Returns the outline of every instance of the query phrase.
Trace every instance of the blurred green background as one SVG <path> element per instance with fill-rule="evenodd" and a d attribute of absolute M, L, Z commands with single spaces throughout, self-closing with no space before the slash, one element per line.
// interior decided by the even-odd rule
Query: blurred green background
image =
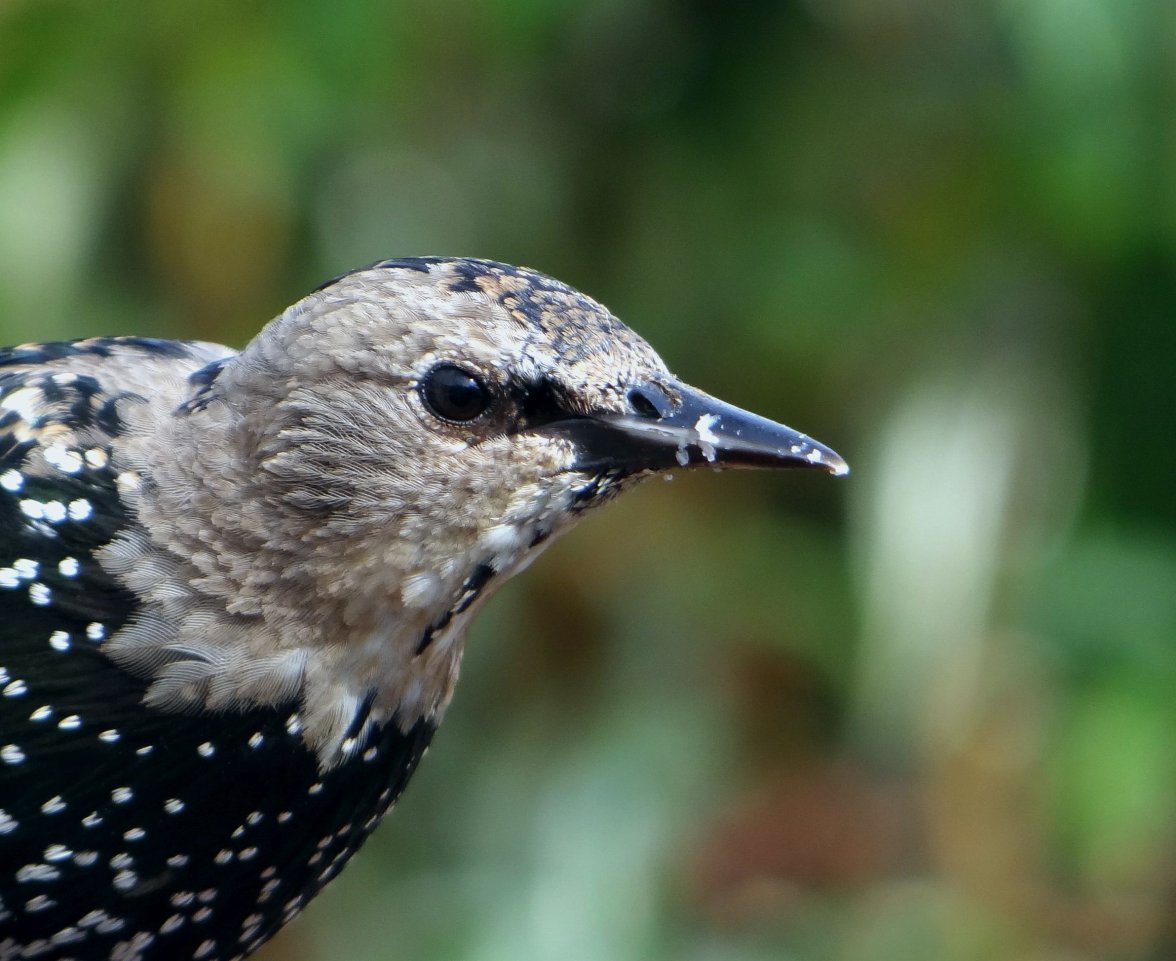
<path fill-rule="evenodd" d="M 5 342 L 106 333 L 144 333 L 242 343 L 266 320 L 328 276 L 382 257 L 428 253 L 476 255 L 533 265 L 593 294 L 648 337 L 685 380 L 815 434 L 851 461 L 852 476 L 701 474 L 649 484 L 580 528 L 495 600 L 472 634 L 459 696 L 399 809 L 340 880 L 258 958 L 268 961 L 669 961 L 1069 961 L 1176 958 L 1176 5 L 1164 0 L 619 0 L 72 2 L 2 0 L 0 4 L 0 338 Z"/>

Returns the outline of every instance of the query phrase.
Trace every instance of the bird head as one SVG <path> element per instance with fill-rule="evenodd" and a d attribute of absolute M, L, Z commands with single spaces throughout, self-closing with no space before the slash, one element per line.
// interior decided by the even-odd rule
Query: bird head
<path fill-rule="evenodd" d="M 311 716 L 321 716 L 319 746 L 337 743 L 351 706 L 376 692 L 376 707 L 411 724 L 417 717 L 439 715 L 450 695 L 466 624 L 480 602 L 590 508 L 654 472 L 679 468 L 790 467 L 846 472 L 839 455 L 802 434 L 719 401 L 677 380 L 650 346 L 597 302 L 538 272 L 484 260 L 422 258 L 378 263 L 327 283 L 272 322 L 240 353 L 195 374 L 182 413 L 151 434 L 155 445 L 138 453 L 142 471 L 159 475 L 174 450 L 198 450 L 209 459 L 193 468 L 179 463 L 143 497 L 138 510 L 170 555 L 199 570 L 172 577 L 225 596 L 222 609 L 248 619 L 211 632 L 203 616 L 199 638 L 178 636 L 169 644 L 190 660 L 193 645 L 223 634 L 229 653 L 202 654 L 204 662 L 248 665 L 225 668 L 224 703 L 276 700 L 276 691 L 301 690 Z M 211 702 L 212 684 L 183 682 L 152 690 L 157 703 Z M 159 641 L 147 628 L 120 637 L 116 652 Z M 278 664 L 271 682 L 257 664 Z"/>
<path fill-rule="evenodd" d="M 288 511 L 331 519 L 326 536 L 337 537 L 339 525 L 372 525 L 408 537 L 414 547 L 434 541 L 445 559 L 469 555 L 463 566 L 486 564 L 501 572 L 585 510 L 653 472 L 674 468 L 787 467 L 847 471 L 839 455 L 798 432 L 718 401 L 676 379 L 650 345 L 592 299 L 538 272 L 486 261 L 425 258 L 383 262 L 327 284 L 275 321 L 237 360 L 233 378 L 246 380 L 258 407 L 246 414 L 258 468 Z"/>

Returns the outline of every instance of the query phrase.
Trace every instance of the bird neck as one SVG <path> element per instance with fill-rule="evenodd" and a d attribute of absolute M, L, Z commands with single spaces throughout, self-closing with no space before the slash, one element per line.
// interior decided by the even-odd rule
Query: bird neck
<path fill-rule="evenodd" d="M 102 564 L 139 599 L 139 611 L 105 646 L 113 660 L 136 675 L 151 679 L 146 702 L 163 711 L 222 711 L 295 703 L 301 706 L 304 738 L 325 767 L 337 762 L 355 718 L 366 709 L 374 723 L 395 723 L 405 732 L 422 720 L 438 724 L 449 702 L 458 673 L 467 621 L 494 578 L 490 567 L 459 559 L 446 576 L 410 564 L 415 548 L 398 529 L 354 528 L 331 514 L 298 513 L 269 500 L 247 458 L 228 456 L 240 443 L 232 422 L 210 410 L 136 426 L 113 450 L 122 496 L 138 521 L 100 554 Z"/>

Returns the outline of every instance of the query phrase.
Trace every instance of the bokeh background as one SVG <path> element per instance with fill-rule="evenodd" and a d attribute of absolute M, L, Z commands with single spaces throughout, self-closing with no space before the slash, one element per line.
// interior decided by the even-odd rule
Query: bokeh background
<path fill-rule="evenodd" d="M 533 265 L 592 293 L 646 335 L 686 380 L 819 436 L 852 462 L 852 476 L 726 474 L 652 482 L 581 527 L 496 599 L 474 630 L 453 711 L 397 811 L 343 877 L 259 957 L 265 961 L 778 961 L 1077 961 L 1176 958 L 1176 6 L 1164 0 L 598 0 L 329 0 L 159 0 L 142 4 L 3 0 L 0 4 L 0 339 L 7 341 L 136 332 L 242 343 L 265 321 L 326 277 L 379 258 L 420 253 L 470 254 Z"/>

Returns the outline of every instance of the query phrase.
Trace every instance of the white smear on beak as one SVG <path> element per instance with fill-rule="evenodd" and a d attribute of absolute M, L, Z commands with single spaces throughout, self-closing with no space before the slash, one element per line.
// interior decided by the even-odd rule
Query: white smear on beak
<path fill-rule="evenodd" d="M 716 449 L 715 445 L 719 443 L 719 438 L 714 434 L 712 428 L 719 422 L 719 416 L 714 414 L 704 414 L 699 417 L 694 426 L 693 431 L 697 439 L 696 443 L 704 458 L 710 463 L 714 463 L 716 459 Z"/>

